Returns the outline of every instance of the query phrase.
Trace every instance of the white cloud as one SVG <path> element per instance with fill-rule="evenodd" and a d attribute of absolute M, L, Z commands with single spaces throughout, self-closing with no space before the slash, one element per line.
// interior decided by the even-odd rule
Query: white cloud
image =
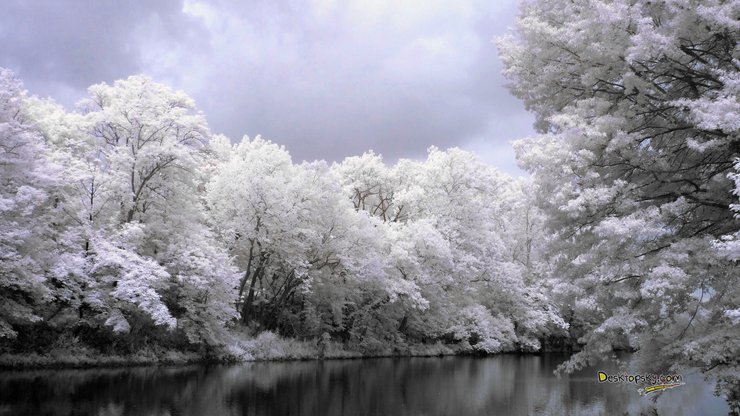
<path fill-rule="evenodd" d="M 464 146 L 484 152 L 484 158 L 510 171 L 515 164 L 507 140 L 531 133 L 531 119 L 503 87 L 499 60 L 490 39 L 505 32 L 515 13 L 514 1 L 370 0 L 254 1 L 242 4 L 221 0 L 206 1 L 188 0 L 179 5 L 170 0 L 129 12 L 113 38 L 102 24 L 83 35 L 76 32 L 79 21 L 95 20 L 81 12 L 69 14 L 62 33 L 70 33 L 71 44 L 85 37 L 106 39 L 105 49 L 91 55 L 46 51 L 54 43 L 42 38 L 32 46 L 42 57 L 49 53 L 62 70 L 38 74 L 38 79 L 23 77 L 43 95 L 61 91 L 69 97 L 86 85 L 141 71 L 190 94 L 207 116 L 214 131 L 226 133 L 234 139 L 259 134 L 285 145 L 297 160 L 320 158 L 334 160 L 372 148 L 391 159 L 423 155 L 431 144 L 439 147 Z M 66 76 L 63 67 L 94 67 L 104 55 L 108 70 L 100 80 L 100 70 Z M 32 25 L 39 16 L 28 11 L 26 24 Z M 30 67 L 39 61 L 23 57 Z M 128 52 L 114 54 L 105 51 L 120 49 Z M 124 27 L 137 27 L 125 36 Z M 21 52 L 8 51 L 11 59 Z M 104 13 L 121 13 L 112 8 Z"/>

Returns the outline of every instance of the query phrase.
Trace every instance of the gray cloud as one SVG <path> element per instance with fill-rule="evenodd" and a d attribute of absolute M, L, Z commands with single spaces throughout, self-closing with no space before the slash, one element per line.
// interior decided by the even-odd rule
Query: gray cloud
<path fill-rule="evenodd" d="M 181 1 L 171 0 L 139 2 L 135 1 L 24 1 L 11 0 L 0 2 L 0 64 L 15 70 L 33 92 L 58 98 L 57 94 L 62 94 L 61 101 L 68 105 L 72 99 L 79 99 L 89 85 L 105 81 L 110 81 L 148 70 L 142 65 L 141 47 L 154 36 L 169 42 L 189 42 L 194 50 L 203 47 L 197 42 L 205 33 L 199 19 L 183 14 Z"/>
<path fill-rule="evenodd" d="M 239 7 L 228 1 L 199 2 L 187 0 L 121 4 L 113 2 L 49 2 L 39 3 L 11 2 L 0 5 L 0 64 L 16 70 L 32 92 L 53 97 L 68 105 L 83 96 L 86 86 L 141 72 L 189 93 L 205 113 L 213 130 L 237 140 L 243 135 L 262 135 L 289 148 L 295 160 L 338 159 L 372 149 L 393 161 L 400 157 L 422 157 L 432 144 L 442 148 L 457 146 L 477 151 L 484 160 L 518 174 L 508 140 L 530 134 L 532 120 L 521 104 L 507 93 L 492 38 L 502 34 L 513 22 L 514 2 L 485 2 L 473 0 L 450 2 L 333 1 L 329 0 L 271 2 L 258 0 Z"/>

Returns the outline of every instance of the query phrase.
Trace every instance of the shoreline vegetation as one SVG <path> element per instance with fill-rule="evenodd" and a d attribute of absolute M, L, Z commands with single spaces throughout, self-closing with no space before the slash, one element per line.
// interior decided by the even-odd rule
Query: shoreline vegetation
<path fill-rule="evenodd" d="M 232 364 L 244 362 L 271 361 L 303 361 L 327 359 L 358 359 L 392 357 L 426 357 L 460 355 L 471 355 L 471 351 L 465 352 L 460 348 L 439 343 L 410 345 L 404 352 L 398 349 L 373 353 L 364 353 L 348 349 L 339 343 L 329 342 L 322 358 L 317 342 L 309 340 L 304 341 L 280 337 L 270 332 L 266 332 L 255 338 L 244 341 L 240 349 L 215 353 L 184 352 L 173 349 L 169 350 L 156 347 L 140 350 L 132 354 L 101 354 L 85 347 L 69 351 L 60 350 L 42 354 L 37 353 L 23 354 L 0 354 L 0 370 L 51 369 L 75 368 L 79 369 L 94 368 L 200 364 L 213 363 Z"/>
<path fill-rule="evenodd" d="M 539 354 L 549 352 L 571 352 L 573 348 L 546 348 L 539 351 L 525 351 L 517 350 L 486 353 L 474 350 L 466 343 L 448 344 L 438 341 L 434 343 L 412 343 L 400 348 L 396 346 L 383 350 L 372 352 L 363 352 L 351 349 L 339 342 L 333 341 L 326 342 L 323 353 L 320 340 L 300 340 L 283 337 L 270 331 L 264 331 L 254 338 L 240 339 L 222 350 L 203 352 L 164 348 L 156 345 L 140 349 L 132 353 L 102 353 L 88 346 L 78 344 L 72 348 L 53 349 L 45 353 L 10 353 L 0 354 L 0 371 L 12 370 L 17 371 L 39 369 L 67 369 L 116 368 L 200 364 L 233 364 L 249 362 L 276 361 L 298 361 L 385 358 L 394 357 L 490 356 L 501 354 Z"/>
<path fill-rule="evenodd" d="M 295 163 L 286 148 L 258 136 L 237 142 L 210 131 L 205 117 L 187 95 L 142 75 L 89 87 L 89 97 L 71 112 L 50 100 L 29 96 L 13 72 L 0 68 L 0 177 L 12 179 L 0 185 L 0 355 L 9 366 L 118 364 L 186 361 L 202 357 L 235 361 L 322 356 L 372 356 L 410 353 L 418 342 L 421 354 L 476 351 L 483 353 L 541 349 L 540 340 L 551 338 L 579 339 L 584 333 L 583 321 L 552 295 L 564 286 L 541 273 L 546 269 L 544 218 L 534 205 L 534 189 L 528 180 L 503 174 L 467 150 L 430 148 L 426 160 L 403 159 L 391 166 L 372 151 L 336 162 L 319 161 Z M 455 347 L 426 347 L 437 342 Z"/>

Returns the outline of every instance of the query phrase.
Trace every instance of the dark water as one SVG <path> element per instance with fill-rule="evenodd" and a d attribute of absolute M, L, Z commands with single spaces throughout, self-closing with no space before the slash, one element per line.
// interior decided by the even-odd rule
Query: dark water
<path fill-rule="evenodd" d="M 440 415 L 451 416 L 480 415 L 593 415 L 651 414 L 654 407 L 660 415 L 722 415 L 730 411 L 725 401 L 712 395 L 713 386 L 697 375 L 685 375 L 686 385 L 661 393 L 656 402 L 638 395 L 637 388 L 597 382 L 596 368 L 558 379 L 551 372 L 565 358 L 560 354 L 541 355 L 502 355 L 485 358 L 466 357 L 373 359 L 360 360 L 253 363 L 229 366 L 154 367 L 125 369 L 59 370 L 0 372 L 0 415 L 142 415 L 163 416 L 190 415 L 199 416 L 222 415 Z"/>

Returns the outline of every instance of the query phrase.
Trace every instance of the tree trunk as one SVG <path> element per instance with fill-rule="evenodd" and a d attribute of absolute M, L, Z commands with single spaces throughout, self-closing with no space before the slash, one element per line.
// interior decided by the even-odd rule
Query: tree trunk
<path fill-rule="evenodd" d="M 404 333 L 407 328 L 408 324 L 408 315 L 406 314 L 401 321 L 399 325 L 398 330 L 400 333 Z"/>
<path fill-rule="evenodd" d="M 242 307 L 242 321 L 244 324 L 248 324 L 251 318 L 252 312 L 252 305 L 254 298 L 255 285 L 259 276 L 263 270 L 263 266 L 264 265 L 260 264 L 253 274 L 247 298 Z"/>
<path fill-rule="evenodd" d="M 251 270 L 251 266 L 253 259 L 254 239 L 250 240 L 250 245 L 249 256 L 248 260 L 245 274 L 240 283 L 237 301 L 237 309 L 242 298 L 243 292 Z M 252 282 L 252 287 L 254 284 Z"/>

